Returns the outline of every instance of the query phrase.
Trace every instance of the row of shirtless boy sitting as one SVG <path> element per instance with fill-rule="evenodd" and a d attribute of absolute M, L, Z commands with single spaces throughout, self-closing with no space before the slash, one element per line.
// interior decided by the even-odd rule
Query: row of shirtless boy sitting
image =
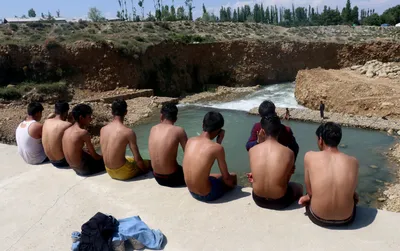
<path fill-rule="evenodd" d="M 217 112 L 208 112 L 203 119 L 203 130 L 202 135 L 188 139 L 184 129 L 174 125 L 177 120 L 178 108 L 173 104 L 164 104 L 161 110 L 161 122 L 151 128 L 149 139 L 149 150 L 151 161 L 142 159 L 137 145 L 135 132 L 123 124 L 127 109 L 127 103 L 119 98 L 112 103 L 113 121 L 101 129 L 100 138 L 102 156 L 96 153 L 87 129 L 92 119 L 92 110 L 89 105 L 79 104 L 72 109 L 73 123 L 67 121 L 69 109 L 68 103 L 58 102 L 55 106 L 55 117 L 46 120 L 43 126 L 37 121 L 41 120 L 43 108 L 40 103 L 31 103 L 28 107 L 28 118 L 18 126 L 16 133 L 19 153 L 28 164 L 40 164 L 49 160 L 56 167 L 70 167 L 79 175 L 91 175 L 106 170 L 113 179 L 127 180 L 152 170 L 156 181 L 163 186 L 174 187 L 187 186 L 190 193 L 197 200 L 206 202 L 216 200 L 235 187 L 237 183 L 237 176 L 233 173 L 229 173 L 222 144 L 225 134 L 223 116 Z M 340 152 L 337 147 L 342 137 L 340 126 L 334 123 L 323 124 L 315 131 L 320 152 L 308 152 L 304 157 L 305 181 L 307 194 L 303 196 L 303 186 L 289 181 L 295 170 L 295 161 L 299 148 L 289 127 L 282 125 L 272 102 L 264 101 L 259 108 L 261 122 L 254 125 L 250 139 L 246 146 L 249 151 L 251 173 L 247 175 L 253 187 L 253 199 L 258 206 L 265 208 L 279 210 L 286 208 L 295 201 L 304 206 L 310 219 L 316 224 L 323 226 L 337 226 L 351 224 L 355 218 L 357 199 L 355 191 L 357 185 L 358 163 L 356 159 Z M 182 167 L 176 162 L 179 144 L 184 151 Z M 210 174 L 214 161 L 217 160 L 221 174 Z M 134 158 L 124 156 L 128 144 Z M 44 144 L 40 150 L 40 140 Z"/>

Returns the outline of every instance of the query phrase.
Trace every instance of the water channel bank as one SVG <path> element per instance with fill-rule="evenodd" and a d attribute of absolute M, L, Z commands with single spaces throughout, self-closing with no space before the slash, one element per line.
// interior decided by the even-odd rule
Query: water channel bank
<path fill-rule="evenodd" d="M 289 108 L 290 114 L 291 115 L 290 119 L 294 120 L 312 122 L 318 123 L 332 121 L 347 127 L 353 127 L 367 129 L 387 131 L 391 134 L 395 134 L 400 135 L 400 120 L 382 118 L 370 116 L 364 116 L 341 113 L 327 112 L 324 113 L 325 118 L 321 119 L 319 111 L 302 108 Z M 277 113 L 282 117 L 284 117 L 286 111 L 285 108 L 277 108 Z M 258 115 L 258 107 L 255 107 L 248 112 L 254 115 Z"/>

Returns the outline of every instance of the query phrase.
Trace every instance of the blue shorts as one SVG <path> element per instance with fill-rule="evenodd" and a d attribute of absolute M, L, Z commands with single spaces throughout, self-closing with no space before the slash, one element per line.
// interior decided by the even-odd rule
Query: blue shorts
<path fill-rule="evenodd" d="M 199 195 L 192 192 L 190 192 L 193 198 L 197 199 L 197 200 L 205 202 L 212 201 L 216 200 L 220 198 L 224 195 L 225 191 L 225 184 L 222 179 L 222 177 L 218 178 L 210 176 L 209 179 L 209 180 L 211 183 L 211 189 L 210 193 L 204 196 Z"/>

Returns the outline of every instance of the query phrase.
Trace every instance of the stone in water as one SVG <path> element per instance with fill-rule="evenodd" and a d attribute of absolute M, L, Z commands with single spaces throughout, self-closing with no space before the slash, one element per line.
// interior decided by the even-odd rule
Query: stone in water
<path fill-rule="evenodd" d="M 370 165 L 371 168 L 375 169 L 379 168 L 375 165 Z"/>
<path fill-rule="evenodd" d="M 380 202 L 382 202 L 386 201 L 386 198 L 380 197 L 382 198 L 378 198 L 379 203 Z"/>

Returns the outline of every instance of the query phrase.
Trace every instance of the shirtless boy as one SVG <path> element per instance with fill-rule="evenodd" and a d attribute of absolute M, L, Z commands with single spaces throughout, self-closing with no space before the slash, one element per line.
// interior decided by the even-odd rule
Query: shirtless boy
<path fill-rule="evenodd" d="M 100 142 L 103 156 L 107 171 L 111 178 L 118 180 L 127 180 L 137 176 L 148 172 L 151 168 L 151 164 L 150 160 L 143 160 L 140 154 L 135 133 L 132 129 L 122 124 L 127 113 L 127 103 L 121 99 L 117 99 L 112 104 L 112 109 L 113 121 L 101 129 L 100 134 Z M 125 157 L 126 149 L 128 144 L 134 157 Z"/>
<path fill-rule="evenodd" d="M 43 133 L 42 140 L 45 152 L 53 166 L 60 168 L 64 168 L 69 167 L 64 155 L 62 147 L 62 140 L 65 130 L 69 128 L 72 124 L 66 121 L 68 117 L 69 105 L 67 102 L 60 101 L 55 104 L 55 117 L 46 120 L 43 125 Z"/>
<path fill-rule="evenodd" d="M 280 210 L 289 206 L 303 195 L 303 188 L 301 184 L 293 183 L 289 182 L 294 170 L 294 163 L 295 159 L 293 151 L 282 145 L 278 141 L 278 137 L 281 130 L 281 123 L 278 116 L 274 115 L 267 117 L 263 117 L 261 120 L 262 133 L 266 135 L 265 141 L 261 142 L 250 149 L 249 153 L 250 161 L 250 167 L 252 172 L 253 198 L 256 204 L 261 207 L 269 209 Z"/>
<path fill-rule="evenodd" d="M 186 184 L 192 196 L 197 200 L 206 202 L 215 200 L 223 196 L 225 192 L 229 191 L 235 187 L 237 183 L 237 178 L 236 174 L 227 172 L 228 170 L 225 158 L 225 152 L 223 146 L 221 145 L 225 134 L 225 132 L 222 128 L 224 125 L 224 118 L 219 112 L 210 112 L 205 115 L 203 122 L 203 131 L 201 135 L 196 137 L 190 138 L 186 144 L 183 165 L 184 175 Z M 210 174 L 212 166 L 216 159 L 221 173 L 222 174 Z M 216 139 L 216 143 L 211 140 Z"/>
<path fill-rule="evenodd" d="M 63 151 L 68 164 L 79 176 L 85 176 L 95 174 L 106 170 L 105 169 L 103 159 L 101 155 L 97 154 L 91 141 L 91 137 L 89 133 L 86 129 L 92 120 L 92 111 L 91 107 L 85 104 L 79 104 L 73 108 L 72 112 L 75 122 L 76 123 L 64 131 L 62 142 Z M 83 150 L 85 144 L 87 151 Z"/>
<path fill-rule="evenodd" d="M 42 131 L 43 127 L 40 121 L 42 117 L 43 106 L 37 102 L 33 102 L 28 105 L 27 111 L 28 115 L 24 121 L 19 124 L 16 130 L 16 140 L 19 154 L 23 158 L 26 163 L 34 165 L 43 163 L 49 160 L 48 159 L 44 151 L 42 143 Z"/>
<path fill-rule="evenodd" d="M 167 103 L 162 106 L 161 111 L 161 122 L 157 125 L 153 126 L 150 132 L 149 141 L 149 151 L 152 162 L 153 169 L 153 173 L 158 184 L 162 186 L 175 187 L 185 186 L 184 176 L 182 167 L 177 162 L 177 156 L 179 144 L 180 144 L 184 152 L 187 141 L 187 135 L 184 129 L 174 125 L 177 120 L 178 109 L 176 105 L 171 103 Z"/>
<path fill-rule="evenodd" d="M 299 200 L 299 204 L 306 205 L 306 211 L 308 216 L 313 223 L 323 227 L 332 226 L 342 226 L 350 224 L 354 221 L 356 214 L 356 205 L 358 202 L 358 196 L 355 191 L 357 186 L 358 173 L 359 165 L 357 159 L 340 152 L 337 147 L 341 141 L 342 135 L 341 127 L 335 123 L 329 122 L 320 126 L 316 132 L 318 145 L 320 152 L 307 152 L 304 159 L 305 177 L 305 181 L 307 194 Z"/>

